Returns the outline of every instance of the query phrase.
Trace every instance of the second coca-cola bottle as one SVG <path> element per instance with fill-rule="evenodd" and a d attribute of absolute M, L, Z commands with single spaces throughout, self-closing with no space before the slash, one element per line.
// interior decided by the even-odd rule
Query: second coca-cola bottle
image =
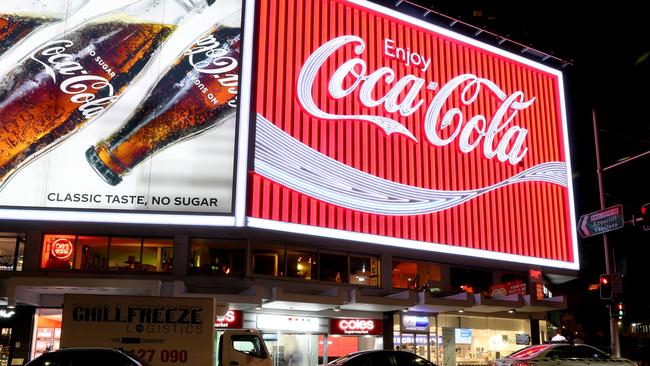
<path fill-rule="evenodd" d="M 227 24 L 237 24 L 236 28 L 220 24 L 215 26 L 192 45 L 168 70 L 158 81 L 149 93 L 144 101 L 122 126 L 107 138 L 88 149 L 86 153 L 87 160 L 105 181 L 112 185 L 116 185 L 122 181 L 122 177 L 140 163 L 157 152 L 171 145 L 198 135 L 221 124 L 236 111 L 241 38 L 239 25 L 240 11 L 224 19 Z"/>
<path fill-rule="evenodd" d="M 89 0 L 60 0 L 56 1 L 48 0 L 0 0 L 0 57 L 10 49 L 15 46 L 32 33 L 43 26 L 60 21 L 74 13 L 85 4 Z"/>
<path fill-rule="evenodd" d="M 193 11 L 202 10 L 215 0 L 147 0 L 137 2 L 119 10 L 94 19 L 42 45 L 0 80 L 0 188 L 14 172 L 78 130 L 88 122 L 102 113 L 115 102 L 128 85 L 143 71 L 156 52 L 172 33 L 180 21 Z"/>

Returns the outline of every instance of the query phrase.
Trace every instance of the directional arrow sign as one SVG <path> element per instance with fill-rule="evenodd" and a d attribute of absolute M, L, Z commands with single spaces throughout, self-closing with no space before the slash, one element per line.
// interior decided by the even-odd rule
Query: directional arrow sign
<path fill-rule="evenodd" d="M 606 209 L 587 214 L 581 216 L 578 223 L 578 233 L 584 238 L 601 234 L 622 228 L 624 226 L 623 211 L 622 205 L 617 205 Z"/>

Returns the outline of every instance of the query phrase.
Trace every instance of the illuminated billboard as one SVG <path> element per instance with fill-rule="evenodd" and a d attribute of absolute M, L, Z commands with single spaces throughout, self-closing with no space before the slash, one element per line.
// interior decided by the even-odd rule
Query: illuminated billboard
<path fill-rule="evenodd" d="M 229 224 L 233 222 L 233 190 L 240 67 L 242 0 L 73 0 L 56 2 L 45 0 L 6 0 L 0 6 L 0 177 L 0 217 L 7 218 L 194 224 Z"/>
<path fill-rule="evenodd" d="M 255 129 L 254 166 L 250 178 L 248 214 L 250 226 L 476 257 L 575 269 L 579 267 L 574 221 L 572 186 L 562 72 L 433 25 L 362 0 L 271 0 L 258 2 L 254 68 L 254 103 L 251 121 Z"/>

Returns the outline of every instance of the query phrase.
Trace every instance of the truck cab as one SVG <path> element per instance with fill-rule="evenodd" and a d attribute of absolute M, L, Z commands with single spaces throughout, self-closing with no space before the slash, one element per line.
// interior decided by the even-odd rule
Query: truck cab
<path fill-rule="evenodd" d="M 243 329 L 239 330 L 225 330 L 218 340 L 217 353 L 217 366 L 273 366 L 273 361 L 260 332 L 256 330 L 248 329 Z"/>

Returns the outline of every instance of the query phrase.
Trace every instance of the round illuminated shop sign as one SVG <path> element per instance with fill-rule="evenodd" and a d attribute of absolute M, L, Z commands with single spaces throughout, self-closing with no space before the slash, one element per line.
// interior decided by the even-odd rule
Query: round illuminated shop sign
<path fill-rule="evenodd" d="M 54 241 L 51 247 L 51 253 L 55 258 L 60 259 L 68 259 L 72 255 L 73 251 L 73 245 L 71 241 L 67 239 L 58 239 Z"/>

